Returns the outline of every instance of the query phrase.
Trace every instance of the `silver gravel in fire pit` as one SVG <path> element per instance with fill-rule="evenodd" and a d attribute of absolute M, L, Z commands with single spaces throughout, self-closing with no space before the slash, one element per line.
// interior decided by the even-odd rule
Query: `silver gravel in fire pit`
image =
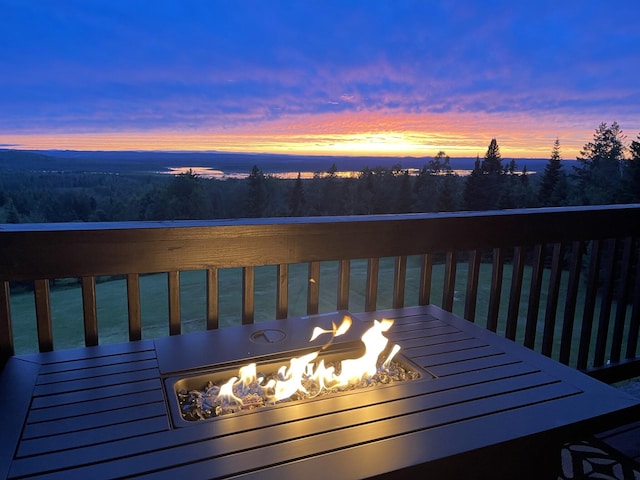
<path fill-rule="evenodd" d="M 332 330 L 315 329 L 312 339 L 324 334 L 329 338 L 321 349 L 305 349 L 295 353 L 290 357 L 260 361 L 248 360 L 212 368 L 205 372 L 168 378 L 166 384 L 171 413 L 175 426 L 185 426 L 234 414 L 243 414 L 294 402 L 309 402 L 317 398 L 368 390 L 423 378 L 424 371 L 398 354 L 399 347 L 389 343 L 384 334 L 394 322 L 388 320 L 376 321 L 363 335 L 360 342 L 351 341 L 343 343 L 334 342 L 345 325 L 352 321 L 346 317 L 340 327 L 334 324 Z"/>

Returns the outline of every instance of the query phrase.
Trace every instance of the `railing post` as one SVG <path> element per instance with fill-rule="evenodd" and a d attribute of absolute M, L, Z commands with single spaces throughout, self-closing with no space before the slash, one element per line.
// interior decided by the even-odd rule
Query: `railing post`
<path fill-rule="evenodd" d="M 370 258 L 368 261 L 366 285 L 365 306 L 365 312 L 376 311 L 377 303 L 378 279 L 379 269 L 379 258 Z"/>
<path fill-rule="evenodd" d="M 553 249 L 552 263 L 545 314 L 542 347 L 541 352 L 548 357 L 552 355 L 555 332 L 557 310 L 562 269 L 563 245 L 560 243 L 555 243 Z"/>
<path fill-rule="evenodd" d="M 453 303 L 455 291 L 455 285 L 457 265 L 457 254 L 453 251 L 448 251 L 446 254 L 445 271 L 443 291 L 442 308 L 447 311 L 452 312 L 453 310 Z"/>
<path fill-rule="evenodd" d="M 615 260 L 617 247 L 617 243 L 615 239 L 609 239 L 605 242 L 606 248 L 606 255 L 603 268 L 604 284 L 602 290 L 601 300 L 594 356 L 594 367 L 602 367 L 605 363 L 606 348 L 609 330 L 611 307 L 613 296 L 613 276 L 615 268 Z"/>
<path fill-rule="evenodd" d="M 215 267 L 211 267 L 206 270 L 206 325 L 208 330 L 210 330 L 219 328 L 219 279 L 218 268 Z"/>
<path fill-rule="evenodd" d="M 629 332 L 627 341 L 626 356 L 625 354 L 626 359 L 630 359 L 635 358 L 637 351 L 637 346 L 640 327 L 640 251 L 636 251 L 635 275 L 635 279 L 632 297 L 633 298 L 632 302 L 631 315 L 629 325 Z"/>
<path fill-rule="evenodd" d="M 428 253 L 422 255 L 418 299 L 419 305 L 428 305 L 430 302 L 431 287 L 432 279 L 432 271 L 433 261 L 432 254 Z"/>
<path fill-rule="evenodd" d="M 52 325 L 50 299 L 49 279 L 41 279 L 34 282 L 34 286 L 37 326 L 39 348 L 40 352 L 47 352 L 53 350 L 53 342 Z"/>
<path fill-rule="evenodd" d="M 469 252 L 468 271 L 465 300 L 464 318 L 471 322 L 475 322 L 479 276 L 481 255 L 481 251 L 476 250 Z"/>
<path fill-rule="evenodd" d="M 593 326 L 594 313 L 597 294 L 597 283 L 598 283 L 601 254 L 601 240 L 595 240 L 591 242 L 590 261 L 585 298 L 579 348 L 577 362 L 577 368 L 583 370 L 587 368 L 589 354 L 591 343 L 591 337 Z"/>
<path fill-rule="evenodd" d="M 288 313 L 288 285 L 289 277 L 288 273 L 289 269 L 287 264 L 278 264 L 276 271 L 277 278 L 276 291 L 276 319 L 283 319 L 287 317 Z"/>
<path fill-rule="evenodd" d="M 622 257 L 620 263 L 619 281 L 617 285 L 617 292 L 616 301 L 617 305 L 613 330 L 611 348 L 611 362 L 619 362 L 620 360 L 623 341 L 623 336 L 624 326 L 628 305 L 628 294 L 631 272 L 633 238 L 628 237 L 623 240 L 622 251 Z"/>
<path fill-rule="evenodd" d="M 395 260 L 393 287 L 393 295 L 392 304 L 393 308 L 401 308 L 404 306 L 405 296 L 405 287 L 407 263 L 407 256 L 399 256 Z"/>
<path fill-rule="evenodd" d="M 544 246 L 541 244 L 535 244 L 533 251 L 533 264 L 529 297 L 529 301 L 527 307 L 527 316 L 525 328 L 524 345 L 530 349 L 534 349 L 537 327 L 537 323 L 539 311 L 542 282 L 544 267 Z"/>
<path fill-rule="evenodd" d="M 180 296 L 180 273 L 176 271 L 167 272 L 168 292 L 169 327 L 169 335 L 178 335 L 181 331 L 181 319 Z"/>
<path fill-rule="evenodd" d="M 309 271 L 307 305 L 307 314 L 311 315 L 314 314 L 318 314 L 319 308 L 320 262 L 309 262 Z"/>
<path fill-rule="evenodd" d="M 82 290 L 83 310 L 85 342 L 85 346 L 94 346 L 98 345 L 98 331 L 97 316 L 96 293 L 95 276 L 86 276 L 81 279 Z"/>
<path fill-rule="evenodd" d="M 132 273 L 127 275 L 126 281 L 127 289 L 128 311 L 129 339 L 131 341 L 141 340 L 141 315 L 140 296 L 139 273 Z"/>
<path fill-rule="evenodd" d="M 487 329 L 496 332 L 497 330 L 498 318 L 501 295 L 504 263 L 504 252 L 502 248 L 493 248 L 493 254 L 492 275 L 490 288 L 487 321 Z"/>
<path fill-rule="evenodd" d="M 242 324 L 250 324 L 254 323 L 254 310 L 255 272 L 253 266 L 243 267 L 242 288 Z"/>
<path fill-rule="evenodd" d="M 513 341 L 516 337 L 518 316 L 522 289 L 525 255 L 525 249 L 519 246 L 514 248 L 511 285 L 507 314 L 507 318 L 505 330 L 505 336 Z"/>
<path fill-rule="evenodd" d="M 350 277 L 350 260 L 341 260 L 339 263 L 338 279 L 337 308 L 339 310 L 348 310 L 349 306 Z"/>
<path fill-rule="evenodd" d="M 13 332 L 12 328 L 10 302 L 10 289 L 8 281 L 1 281 L 0 284 L 0 370 L 8 358 L 14 354 Z"/>
<path fill-rule="evenodd" d="M 568 365 L 570 361 L 573 333 L 578 292 L 584 247 L 581 241 L 577 241 L 572 243 L 572 252 L 571 261 L 563 321 L 562 333 L 559 360 L 560 362 Z"/>

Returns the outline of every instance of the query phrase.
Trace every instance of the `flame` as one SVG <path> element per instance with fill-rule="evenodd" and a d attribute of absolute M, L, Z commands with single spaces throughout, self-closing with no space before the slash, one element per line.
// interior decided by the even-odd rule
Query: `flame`
<path fill-rule="evenodd" d="M 307 392 L 306 388 L 303 386 L 302 381 L 304 377 L 309 371 L 308 365 L 318 356 L 318 352 L 313 352 L 309 354 L 301 357 L 295 357 L 290 360 L 290 365 L 288 369 L 284 366 L 279 369 L 278 374 L 279 379 L 275 382 L 274 393 L 272 397 L 273 401 L 276 401 L 288 398 L 298 391 Z"/>
<path fill-rule="evenodd" d="M 365 353 L 357 358 L 342 360 L 336 367 L 326 366 L 324 360 L 314 363 L 321 351 L 331 344 L 334 338 L 347 332 L 353 323 L 346 315 L 339 326 L 333 323 L 330 330 L 317 327 L 312 332 L 310 342 L 316 339 L 323 334 L 331 334 L 329 341 L 319 350 L 297 357 L 291 358 L 288 365 L 281 366 L 277 373 L 277 378 L 264 383 L 264 377 L 257 375 L 257 366 L 254 362 L 241 367 L 238 372 L 239 377 L 233 377 L 220 387 L 216 404 L 220 408 L 228 408 L 233 411 L 238 408 L 249 408 L 256 405 L 256 398 L 265 398 L 272 403 L 287 399 L 300 392 L 309 396 L 314 396 L 323 391 L 360 383 L 364 380 L 373 376 L 381 369 L 388 369 L 392 359 L 401 348 L 397 345 L 393 346 L 389 355 L 379 367 L 378 361 L 383 351 L 387 348 L 388 340 L 384 335 L 391 327 L 394 322 L 388 319 L 374 320 L 373 325 L 362 335 L 361 339 L 365 346 Z"/>
<path fill-rule="evenodd" d="M 339 327 L 332 321 L 332 329 L 330 330 L 323 329 L 319 327 L 315 327 L 310 338 L 309 342 L 313 341 L 322 334 L 327 333 L 332 333 L 332 337 L 336 337 L 342 335 L 348 331 L 352 324 L 351 317 L 345 316 L 342 322 Z"/>
<path fill-rule="evenodd" d="M 221 386 L 220 391 L 217 398 L 225 400 L 228 403 L 236 403 L 241 405 L 243 402 L 243 400 L 235 395 L 233 388 L 238 378 L 233 376 L 231 379 Z"/>
<path fill-rule="evenodd" d="M 362 335 L 362 340 L 366 347 L 365 353 L 360 358 L 354 359 L 346 359 L 341 362 L 341 371 L 340 375 L 335 376 L 333 380 L 337 383 L 337 386 L 342 386 L 358 382 L 365 376 L 374 376 L 377 370 L 377 359 L 388 343 L 388 339 L 383 335 L 393 324 L 392 320 L 383 319 L 382 321 L 374 320 L 374 325 Z"/>
<path fill-rule="evenodd" d="M 399 351 L 400 350 L 400 346 L 396 344 L 392 348 L 392 350 L 387 358 L 384 362 L 383 364 L 383 368 L 388 368 L 392 360 Z"/>

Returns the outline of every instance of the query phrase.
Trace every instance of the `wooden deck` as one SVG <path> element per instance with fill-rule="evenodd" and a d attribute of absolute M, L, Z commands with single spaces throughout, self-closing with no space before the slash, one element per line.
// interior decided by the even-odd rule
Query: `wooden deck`
<path fill-rule="evenodd" d="M 306 344 L 306 338 L 297 332 L 317 324 L 327 327 L 342 314 L 282 320 L 145 341 L 11 357 L 0 377 L 2 396 L 0 407 L 3 424 L 0 476 L 10 478 L 172 478 L 326 478 L 329 464 L 332 478 L 402 477 L 419 472 L 456 478 L 480 478 L 537 478 L 558 471 L 561 444 L 640 419 L 640 400 L 463 320 L 434 306 L 423 306 L 353 315 L 365 324 L 382 316 L 396 319 L 388 338 L 402 347 L 403 355 L 423 371 L 421 380 L 299 403 L 291 403 L 183 426 L 176 422 L 166 398 L 170 378 L 196 372 L 207 366 L 237 364 L 237 360 L 273 358 L 276 353 L 298 351 Z M 266 327 L 292 333 L 276 344 L 251 342 L 250 334 Z"/>
<path fill-rule="evenodd" d="M 632 423 L 624 425 L 615 429 L 597 434 L 596 437 L 604 442 L 631 460 L 635 462 L 640 466 L 640 422 L 632 422 Z"/>
<path fill-rule="evenodd" d="M 11 317 L 12 282 L 26 282 L 33 287 L 38 347 L 41 353 L 59 348 L 54 337 L 55 328 L 50 283 L 59 280 L 81 280 L 82 313 L 73 314 L 87 347 L 102 343 L 106 334 L 98 328 L 100 306 L 97 283 L 104 274 L 125 276 L 129 341 L 143 338 L 141 275 L 157 273 L 167 276 L 167 295 L 151 301 L 167 303 L 166 322 L 170 336 L 182 333 L 180 272 L 200 270 L 207 276 L 204 297 L 198 299 L 207 330 L 219 327 L 225 288 L 223 277 L 228 269 L 242 268 L 241 308 L 236 321 L 253 324 L 255 318 L 285 318 L 290 316 L 289 285 L 306 288 L 306 313 L 311 315 L 330 310 L 373 311 L 381 307 L 383 292 L 393 308 L 434 303 L 488 329 L 575 368 L 597 374 L 608 382 L 640 374 L 640 205 L 546 208 L 485 212 L 199 221 L 0 225 L 0 367 L 14 352 L 14 326 L 31 320 Z M 254 299 L 267 288 L 255 271 L 264 266 L 270 273 L 268 288 L 275 286 L 272 300 L 258 304 Z M 354 278 L 354 263 L 367 262 L 364 288 Z M 309 274 L 301 278 L 290 275 L 290 266 L 307 265 Z M 326 276 L 325 264 L 333 264 L 331 278 Z M 393 260 L 393 271 L 382 269 L 388 260 Z M 354 297 L 364 300 L 353 306 Z"/>

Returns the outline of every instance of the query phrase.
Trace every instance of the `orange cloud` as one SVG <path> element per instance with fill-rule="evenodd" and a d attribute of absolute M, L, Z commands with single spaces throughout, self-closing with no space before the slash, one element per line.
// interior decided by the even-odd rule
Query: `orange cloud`
<path fill-rule="evenodd" d="M 379 156 L 433 156 L 441 150 L 454 157 L 484 155 L 491 138 L 497 138 L 503 158 L 548 158 L 556 136 L 560 139 L 563 158 L 573 159 L 590 139 L 600 120 L 586 124 L 563 118 L 543 117 L 533 118 L 516 114 L 455 113 L 429 114 L 366 111 L 358 112 L 290 115 L 264 122 L 257 121 L 226 130 L 209 130 L 177 131 L 155 130 L 136 132 L 96 132 L 40 135 L 36 134 L 0 135 L 0 144 L 12 144 L 24 149 L 121 150 L 170 150 L 217 151 L 314 155 Z"/>

